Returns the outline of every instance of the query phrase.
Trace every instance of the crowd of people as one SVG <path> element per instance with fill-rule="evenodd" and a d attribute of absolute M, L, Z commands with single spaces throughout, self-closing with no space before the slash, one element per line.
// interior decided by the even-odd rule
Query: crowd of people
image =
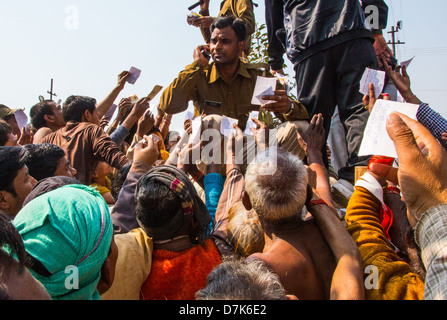
<path fill-rule="evenodd" d="M 69 96 L 61 106 L 50 100 L 40 101 L 30 109 L 30 123 L 21 129 L 14 116 L 16 110 L 0 104 L 0 300 L 378 300 L 418 300 L 447 299 L 447 273 L 446 262 L 447 217 L 447 121 L 414 95 L 406 68 L 395 64 L 382 32 L 387 23 L 387 5 L 382 0 L 333 0 L 295 1 L 265 0 L 270 63 L 248 63 L 255 20 L 252 0 L 223 0 L 218 18 L 210 17 L 209 0 L 200 2 L 200 14 L 188 17 L 187 23 L 201 29 L 205 43 L 194 50 L 194 59 L 162 93 L 156 114 L 151 113 L 150 99 L 119 98 L 130 74 L 124 70 L 118 76 L 117 84 L 103 100 L 77 95 Z M 366 67 L 384 70 L 406 103 L 419 105 L 416 121 L 396 111 L 388 116 L 386 128 L 398 155 L 396 159 L 377 154 L 358 157 L 364 129 L 378 99 L 390 99 L 388 95 L 377 96 L 371 84 L 369 96 L 359 93 L 359 82 Z M 297 82 L 297 100 L 292 99 L 280 81 L 274 91 L 261 97 L 268 102 L 260 107 L 275 116 L 280 124 L 271 128 L 259 118 L 249 118 L 250 113 L 261 109 L 251 101 L 258 76 L 275 77 L 283 73 L 284 53 L 293 64 Z M 347 134 L 342 137 L 347 151 L 347 162 L 336 173 L 330 159 L 338 156 L 327 139 L 336 105 Z M 171 119 L 187 109 L 190 102 L 194 105 L 194 119 L 185 119 L 182 133 L 170 129 Z M 371 4 L 378 8 L 380 21 L 374 29 L 367 26 L 364 9 Z M 103 118 L 116 100 L 120 99 L 116 118 L 110 124 Z M 220 131 L 225 116 L 238 120 L 230 133 Z M 255 127 L 245 128 L 248 121 L 256 123 Z"/>

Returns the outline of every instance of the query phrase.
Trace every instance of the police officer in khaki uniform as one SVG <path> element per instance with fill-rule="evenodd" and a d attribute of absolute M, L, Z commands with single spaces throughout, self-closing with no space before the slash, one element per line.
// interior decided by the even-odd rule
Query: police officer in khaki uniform
<path fill-rule="evenodd" d="M 251 64 L 243 62 L 239 57 L 245 47 L 246 29 L 245 24 L 242 20 L 230 16 L 217 18 L 211 26 L 210 45 L 197 47 L 194 52 L 194 62 L 186 67 L 163 93 L 160 100 L 160 107 L 166 114 L 175 114 L 185 111 L 188 107 L 189 101 L 193 101 L 196 116 L 203 112 L 208 115 L 224 115 L 239 120 L 239 127 L 244 130 L 250 111 L 259 110 L 259 106 L 251 104 L 252 96 L 258 76 L 271 76 L 268 64 Z M 300 149 L 296 134 L 296 125 L 305 130 L 308 124 L 308 114 L 305 107 L 299 101 L 294 101 L 287 96 L 286 90 L 276 90 L 274 95 L 263 96 L 263 100 L 276 101 L 263 106 L 265 110 L 273 112 L 284 124 L 275 130 L 271 130 L 276 136 L 279 145 L 288 141 L 291 147 Z M 209 63 L 209 59 L 203 54 L 203 50 L 208 50 L 214 62 Z"/>
<path fill-rule="evenodd" d="M 247 31 L 246 30 L 245 47 L 243 53 L 245 58 L 249 55 L 251 46 L 251 37 L 255 30 L 255 25 L 254 4 L 251 0 L 222 0 L 218 17 L 233 16 L 237 18 L 241 18 L 246 23 Z M 212 23 L 216 18 L 210 16 L 209 7 L 210 0 L 204 0 L 200 7 L 201 8 L 200 12 L 201 18 L 194 19 L 192 24 L 200 28 L 204 39 L 206 43 L 209 43 L 211 36 L 210 27 Z"/>

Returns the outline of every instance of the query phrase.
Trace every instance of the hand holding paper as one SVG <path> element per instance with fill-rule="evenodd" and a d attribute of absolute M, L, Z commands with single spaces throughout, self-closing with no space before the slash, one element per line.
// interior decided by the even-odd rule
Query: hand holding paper
<path fill-rule="evenodd" d="M 258 119 L 259 117 L 259 111 L 252 111 L 249 115 L 244 133 L 244 134 L 249 135 L 253 135 L 252 128 L 257 128 L 257 126 L 258 124 L 251 119 L 255 118 L 253 119 Z"/>
<path fill-rule="evenodd" d="M 238 120 L 224 116 L 222 116 L 221 125 L 220 131 L 224 136 L 229 137 L 231 133 L 234 129 L 233 124 L 238 124 Z"/>
<path fill-rule="evenodd" d="M 27 125 L 28 123 L 28 118 L 25 113 L 24 110 L 20 109 L 20 110 L 15 111 L 14 116 L 18 125 L 19 129 L 21 129 Z"/>
<path fill-rule="evenodd" d="M 394 113 L 389 116 L 387 124 L 387 130 L 394 143 L 398 155 L 399 163 L 399 169 L 398 171 L 391 167 L 387 172 L 386 167 L 378 168 L 382 172 L 378 172 L 375 167 L 373 171 L 380 175 L 388 177 L 387 179 L 399 183 L 409 214 L 408 216 L 411 226 L 414 227 L 419 219 L 426 213 L 428 209 L 443 203 L 447 203 L 447 190 L 444 186 L 447 179 L 447 155 L 444 149 L 423 125 L 407 117 L 401 113 Z M 392 177 L 398 173 L 398 181 Z"/>
<path fill-rule="evenodd" d="M 367 67 L 362 77 L 360 84 L 360 93 L 361 93 L 365 95 L 369 95 L 369 85 L 371 82 L 374 86 L 375 94 L 375 98 L 377 99 L 379 97 L 383 90 L 385 83 L 385 77 L 386 73 L 383 71 L 376 70 L 368 68 Z"/>
<path fill-rule="evenodd" d="M 185 120 L 192 120 L 194 118 L 194 114 L 190 111 L 186 111 L 185 116 Z"/>
<path fill-rule="evenodd" d="M 263 100 L 262 97 L 266 95 L 274 95 L 275 93 L 274 94 L 276 87 L 277 79 L 273 77 L 264 77 L 258 76 L 253 95 L 251 103 L 255 105 L 264 105 L 269 103 L 276 102 L 276 101 Z"/>
<path fill-rule="evenodd" d="M 362 143 L 359 152 L 359 156 L 379 155 L 393 158 L 397 158 L 396 150 L 393 143 L 386 130 L 387 118 L 392 112 L 397 111 L 404 114 L 412 119 L 416 119 L 416 115 L 419 107 L 419 105 L 404 103 L 400 103 L 388 100 L 377 100 L 370 116 L 364 132 Z"/>
<path fill-rule="evenodd" d="M 411 63 L 415 57 L 414 55 L 411 59 L 401 62 L 400 65 L 402 67 L 408 68 Z"/>
<path fill-rule="evenodd" d="M 148 101 L 154 100 L 153 99 L 163 88 L 163 86 L 157 85 L 156 85 L 151 92 L 146 98 Z"/>
<path fill-rule="evenodd" d="M 126 83 L 128 78 L 130 77 L 130 73 L 127 71 L 122 71 L 118 76 L 118 80 L 117 85 L 122 89 L 124 88 L 125 84 Z"/>
<path fill-rule="evenodd" d="M 202 125 L 202 116 L 200 115 L 193 119 L 192 118 L 192 123 L 191 128 L 192 126 L 192 132 L 190 136 L 188 144 L 189 143 L 191 143 L 196 144 L 200 142 L 201 131 Z"/>
<path fill-rule="evenodd" d="M 131 84 L 135 84 L 138 79 L 139 78 L 141 74 L 141 70 L 138 69 L 134 67 L 131 67 L 129 71 L 130 76 L 127 78 L 127 82 Z"/>
<path fill-rule="evenodd" d="M 393 72 L 392 68 L 385 62 L 385 68 L 386 72 L 391 79 L 404 100 L 407 102 L 415 104 L 420 104 L 421 102 L 413 93 L 411 89 L 411 82 L 405 66 L 397 66 Z"/>
<path fill-rule="evenodd" d="M 140 142 L 136 144 L 133 150 L 133 160 L 136 161 L 141 161 L 145 162 L 150 165 L 153 165 L 155 161 L 159 158 L 159 154 L 160 154 L 158 150 L 157 144 L 152 138 L 148 136 L 144 136 L 144 137 Z"/>

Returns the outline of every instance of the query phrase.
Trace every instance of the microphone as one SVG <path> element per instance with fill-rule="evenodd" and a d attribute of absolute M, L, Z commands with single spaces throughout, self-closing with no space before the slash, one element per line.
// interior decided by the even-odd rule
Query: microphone
<path fill-rule="evenodd" d="M 198 6 L 204 3 L 204 2 L 205 1 L 201 0 L 200 1 L 194 4 L 187 9 L 190 11 L 194 9 Z"/>

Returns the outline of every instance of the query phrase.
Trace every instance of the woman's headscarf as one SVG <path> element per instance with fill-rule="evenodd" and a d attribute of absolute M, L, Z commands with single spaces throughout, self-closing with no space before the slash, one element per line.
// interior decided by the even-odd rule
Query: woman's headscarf
<path fill-rule="evenodd" d="M 188 176 L 182 171 L 175 166 L 167 165 L 160 165 L 148 171 L 145 175 L 141 177 L 137 185 L 136 194 L 137 195 L 143 184 L 147 184 L 151 180 L 155 180 L 169 188 L 180 200 L 182 204 L 177 213 L 166 225 L 158 227 L 148 226 L 141 222 L 140 215 L 145 214 L 144 210 L 140 210 L 138 202 L 136 205 L 136 214 L 139 225 L 146 231 L 149 236 L 156 238 L 163 238 L 168 235 L 173 234 L 182 226 L 185 216 L 192 215 L 195 227 L 190 236 L 190 240 L 194 243 L 202 243 L 206 240 L 212 220 L 208 210 L 195 189 Z"/>
<path fill-rule="evenodd" d="M 82 185 L 68 185 L 41 195 L 28 203 L 19 213 L 13 222 L 23 239 L 26 251 L 38 267 L 30 269 L 33 276 L 41 282 L 53 299 L 79 300 L 101 299 L 96 288 L 101 275 L 101 268 L 109 252 L 113 231 L 112 221 L 106 202 L 95 189 Z"/>

